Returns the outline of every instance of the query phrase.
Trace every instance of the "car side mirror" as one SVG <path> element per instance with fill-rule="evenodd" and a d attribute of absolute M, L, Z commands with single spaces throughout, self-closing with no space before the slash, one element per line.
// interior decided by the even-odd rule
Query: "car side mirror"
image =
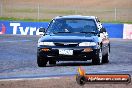
<path fill-rule="evenodd" d="M 41 28 L 40 27 L 39 32 L 41 32 L 45 33 L 46 28 L 45 30 L 45 28 Z"/>
<path fill-rule="evenodd" d="M 46 29 L 44 28 L 39 28 L 39 35 L 44 35 L 46 31 Z"/>
<path fill-rule="evenodd" d="M 100 31 L 100 33 L 106 32 L 106 29 L 105 28 L 101 28 Z"/>
<path fill-rule="evenodd" d="M 100 30 L 100 33 L 103 33 L 102 27 Z"/>

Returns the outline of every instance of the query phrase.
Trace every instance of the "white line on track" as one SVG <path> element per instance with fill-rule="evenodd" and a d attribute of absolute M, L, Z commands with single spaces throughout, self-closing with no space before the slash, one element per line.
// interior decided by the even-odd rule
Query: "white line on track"
<path fill-rule="evenodd" d="M 37 80 L 50 79 L 60 79 L 62 77 L 44 77 L 42 78 L 18 78 L 6 79 L 0 79 L 0 81 L 16 81 L 29 80 Z"/>
<path fill-rule="evenodd" d="M 11 43 L 14 42 L 28 42 L 32 40 L 3 40 L 5 41 L 0 41 L 4 43 L 5 42 Z"/>

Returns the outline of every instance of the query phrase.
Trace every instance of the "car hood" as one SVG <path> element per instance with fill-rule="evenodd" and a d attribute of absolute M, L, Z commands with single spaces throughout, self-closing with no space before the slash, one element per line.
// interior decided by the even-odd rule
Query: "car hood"
<path fill-rule="evenodd" d="M 68 35 L 69 36 L 65 35 L 44 35 L 46 36 L 42 36 L 39 40 L 39 42 L 97 42 L 98 41 L 98 37 L 96 36 L 82 36 Z"/>

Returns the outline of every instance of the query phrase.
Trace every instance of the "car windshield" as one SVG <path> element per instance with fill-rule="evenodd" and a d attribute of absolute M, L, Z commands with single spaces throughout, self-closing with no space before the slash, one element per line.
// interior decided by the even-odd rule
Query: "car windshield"
<path fill-rule="evenodd" d="M 97 33 L 97 30 L 96 25 L 94 21 L 95 20 L 89 19 L 55 19 L 54 21 L 53 19 L 49 26 L 47 30 L 47 33 L 55 33 L 53 34 L 58 33 L 95 33 L 93 32 Z"/>

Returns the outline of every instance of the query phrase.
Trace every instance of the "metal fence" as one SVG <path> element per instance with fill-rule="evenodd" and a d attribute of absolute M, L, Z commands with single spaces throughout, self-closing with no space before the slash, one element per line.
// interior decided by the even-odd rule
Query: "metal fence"
<path fill-rule="evenodd" d="M 34 19 L 38 20 L 43 19 L 50 19 L 56 16 L 65 15 L 93 15 L 99 17 L 101 20 L 106 21 L 121 21 L 125 22 L 132 21 L 132 9 L 130 8 L 108 8 L 110 9 L 106 8 L 107 9 L 103 8 L 92 8 L 94 9 L 87 8 L 73 7 L 75 6 L 71 7 L 64 8 L 60 7 L 53 7 L 55 8 L 51 7 L 45 6 L 41 4 L 16 4 L 18 5 L 14 4 L 10 4 L 6 5 L 7 4 L 0 3 L 0 17 L 12 17 L 19 18 Z"/>

